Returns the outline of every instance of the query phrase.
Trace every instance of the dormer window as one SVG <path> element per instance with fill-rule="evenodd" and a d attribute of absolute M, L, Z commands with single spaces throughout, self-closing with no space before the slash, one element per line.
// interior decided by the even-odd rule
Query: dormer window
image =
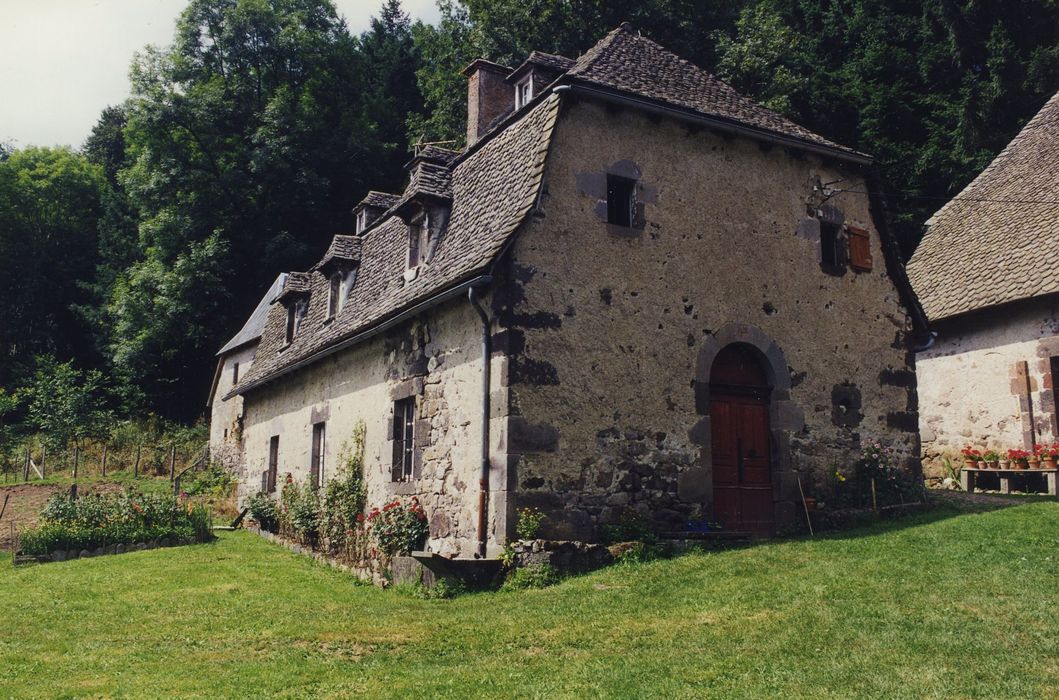
<path fill-rule="evenodd" d="M 356 267 L 351 268 L 333 270 L 329 278 L 328 314 L 328 318 L 333 318 L 346 306 L 355 279 Z"/>
<path fill-rule="evenodd" d="M 409 222 L 408 231 L 408 245 L 407 268 L 410 270 L 418 267 L 426 254 L 429 232 L 429 215 L 425 212 L 421 212 Z"/>
<path fill-rule="evenodd" d="M 357 234 L 361 233 L 367 228 L 369 221 L 367 208 L 365 207 L 358 212 L 356 218 L 355 230 Z"/>
<path fill-rule="evenodd" d="M 308 307 L 308 300 L 305 298 L 299 298 L 287 304 L 287 310 L 286 333 L 285 338 L 288 345 L 297 336 L 306 315 Z"/>
<path fill-rule="evenodd" d="M 516 84 L 516 95 L 515 108 L 519 109 L 528 103 L 533 98 L 533 90 L 532 71 Z"/>

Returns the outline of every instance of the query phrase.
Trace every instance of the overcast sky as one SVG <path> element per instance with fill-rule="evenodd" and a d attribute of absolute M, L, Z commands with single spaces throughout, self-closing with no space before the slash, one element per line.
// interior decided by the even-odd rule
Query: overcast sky
<path fill-rule="evenodd" d="M 135 52 L 148 44 L 167 45 L 173 36 L 175 19 L 188 0 L 0 0 L 0 142 L 16 146 L 68 144 L 79 148 L 104 107 L 122 102 L 128 95 L 128 68 Z M 366 30 L 370 18 L 382 4 L 382 0 L 334 0 L 340 14 L 344 16 L 353 34 Z M 403 0 L 404 8 L 414 17 L 432 23 L 439 17 L 434 0 Z"/>

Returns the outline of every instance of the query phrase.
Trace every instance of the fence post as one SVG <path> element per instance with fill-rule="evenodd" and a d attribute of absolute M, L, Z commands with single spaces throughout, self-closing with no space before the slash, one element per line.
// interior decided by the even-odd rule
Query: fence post
<path fill-rule="evenodd" d="M 25 460 L 23 470 L 23 481 L 28 482 L 29 478 L 30 449 L 31 448 L 27 447 Z"/>
<path fill-rule="evenodd" d="M 108 447 L 106 443 L 104 443 L 102 453 L 101 466 L 102 476 L 106 478 L 107 457 Z"/>
<path fill-rule="evenodd" d="M 175 482 L 175 465 L 176 447 L 175 442 L 171 447 L 170 453 L 169 464 L 170 480 Z"/>
<path fill-rule="evenodd" d="M 46 474 L 46 463 L 47 451 L 46 444 L 42 444 L 42 456 L 41 467 L 42 479 Z"/>
<path fill-rule="evenodd" d="M 141 457 L 142 443 L 137 445 L 137 450 L 136 457 L 134 465 L 134 478 L 138 477 L 139 468 Z"/>
<path fill-rule="evenodd" d="M 78 476 L 78 468 L 79 464 L 80 452 L 79 444 L 75 444 L 74 454 L 73 475 L 73 479 L 76 480 Z"/>

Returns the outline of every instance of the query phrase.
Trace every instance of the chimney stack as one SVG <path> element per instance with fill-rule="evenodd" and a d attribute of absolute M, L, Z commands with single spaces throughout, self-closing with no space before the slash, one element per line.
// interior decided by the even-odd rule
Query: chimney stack
<path fill-rule="evenodd" d="M 473 145 L 488 129 L 497 118 L 513 109 L 514 105 L 514 87 L 504 81 L 511 72 L 510 68 L 479 58 L 472 62 L 462 73 L 468 77 L 468 98 L 467 147 Z"/>

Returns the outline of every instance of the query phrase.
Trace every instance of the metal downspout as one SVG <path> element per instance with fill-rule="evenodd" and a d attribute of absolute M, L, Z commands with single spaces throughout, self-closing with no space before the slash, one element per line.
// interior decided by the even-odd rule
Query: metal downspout
<path fill-rule="evenodd" d="M 481 461 L 479 477 L 479 494 L 477 536 L 477 557 L 485 558 L 486 554 L 488 515 L 488 503 L 490 456 L 490 427 L 491 347 L 491 319 L 481 305 L 475 286 L 468 289 L 468 299 L 482 321 L 482 348 L 483 370 L 482 392 Z"/>

